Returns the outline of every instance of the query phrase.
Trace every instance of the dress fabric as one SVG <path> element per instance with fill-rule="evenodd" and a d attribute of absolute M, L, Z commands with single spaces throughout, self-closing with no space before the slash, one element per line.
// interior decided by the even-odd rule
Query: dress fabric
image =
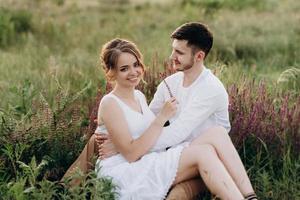
<path fill-rule="evenodd" d="M 117 187 L 118 199 L 123 200 L 157 200 L 165 198 L 176 176 L 179 161 L 181 153 L 185 145 L 179 145 L 164 151 L 152 152 L 147 154 L 137 161 L 130 163 L 120 154 L 115 155 L 109 158 L 102 160 L 98 159 L 96 163 L 96 172 L 98 177 L 111 177 L 113 182 Z M 138 138 L 148 128 L 155 117 L 151 110 L 149 108 L 143 93 L 135 89 L 135 96 L 141 107 L 142 113 L 137 112 L 131 108 L 115 95 L 110 93 L 102 98 L 111 98 L 116 101 L 122 110 L 125 118 L 128 124 L 129 131 L 134 139 Z M 97 129 L 101 132 L 108 133 L 104 125 L 100 125 Z"/>

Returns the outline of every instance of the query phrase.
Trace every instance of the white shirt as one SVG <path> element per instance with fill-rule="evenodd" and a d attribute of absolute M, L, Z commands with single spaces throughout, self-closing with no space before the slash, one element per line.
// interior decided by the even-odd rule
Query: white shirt
<path fill-rule="evenodd" d="M 182 142 L 191 141 L 209 128 L 217 125 L 222 126 L 229 132 L 230 126 L 228 108 L 229 102 L 226 90 L 220 80 L 208 69 L 204 67 L 204 69 L 196 80 L 188 87 L 183 87 L 183 79 L 184 75 L 183 72 L 178 72 L 170 76 L 165 79 L 172 93 L 179 103 L 176 115 L 170 120 L 170 125 L 164 128 L 158 140 L 152 149 L 153 150 L 159 150 L 182 143 Z M 149 106 L 152 111 L 156 114 L 158 114 L 164 104 L 170 97 L 169 92 L 164 82 L 161 82 L 158 86 L 154 97 Z"/>

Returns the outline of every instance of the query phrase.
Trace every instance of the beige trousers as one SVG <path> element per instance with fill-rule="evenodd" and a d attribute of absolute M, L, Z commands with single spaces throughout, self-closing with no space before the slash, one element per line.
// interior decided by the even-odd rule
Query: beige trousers
<path fill-rule="evenodd" d="M 98 154 L 98 147 L 95 140 L 95 135 L 93 134 L 85 146 L 83 150 L 79 156 L 73 164 L 72 164 L 64 175 L 62 179 L 69 177 L 74 173 L 76 169 L 80 169 L 84 174 L 88 173 L 90 170 L 94 170 L 94 166 L 93 157 L 97 156 Z M 195 199 L 196 196 L 201 192 L 205 191 L 207 189 L 206 188 L 203 182 L 200 178 L 197 178 L 186 181 L 185 181 L 176 185 L 170 190 L 166 200 L 190 200 Z M 78 185 L 80 182 L 80 180 L 73 180 L 70 185 Z"/>
<path fill-rule="evenodd" d="M 79 169 L 83 174 L 87 174 L 89 171 L 94 170 L 94 165 L 95 165 L 93 157 L 94 158 L 97 154 L 98 156 L 98 145 L 96 144 L 95 135 L 93 134 L 88 141 L 83 150 L 79 156 L 68 169 L 64 175 L 62 179 L 63 180 L 73 175 L 75 171 Z M 79 179 L 73 179 L 71 183 L 70 184 L 74 186 L 79 184 L 81 180 Z"/>

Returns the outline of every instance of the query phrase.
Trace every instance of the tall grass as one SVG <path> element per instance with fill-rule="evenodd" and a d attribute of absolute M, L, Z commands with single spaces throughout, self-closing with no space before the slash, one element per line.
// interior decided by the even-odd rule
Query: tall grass
<path fill-rule="evenodd" d="M 0 129 L 1 143 L 0 148 L 1 152 L 0 161 L 1 161 L 0 170 L 1 179 L 0 184 L 1 199 L 81 199 L 85 198 L 100 199 L 114 199 L 113 185 L 107 178 L 97 179 L 95 174 L 91 173 L 87 175 L 79 174 L 76 176 L 82 179 L 80 186 L 70 188 L 68 180 L 64 187 L 58 182 L 65 171 L 70 165 L 81 150 L 86 140 L 84 136 L 88 123 L 85 111 L 81 109 L 79 102 L 87 94 L 90 84 L 87 85 L 75 94 L 70 93 L 67 89 L 62 87 L 58 80 L 54 79 L 56 86 L 55 98 L 52 99 L 41 92 L 37 92 L 32 84 L 28 81 L 24 82 L 24 86 L 11 91 L 14 96 L 15 102 L 6 110 L 0 109 Z"/>
<path fill-rule="evenodd" d="M 32 30 L 32 24 L 31 17 L 32 17 L 30 13 L 24 10 L 14 11 L 6 9 L 0 7 L 0 47 L 6 47 L 14 43 L 22 41 L 23 40 L 20 40 L 23 35 L 23 33 L 26 33 Z"/>
<path fill-rule="evenodd" d="M 167 70 L 165 61 L 171 50 L 169 35 L 179 24 L 189 21 L 202 21 L 208 24 L 214 33 L 215 43 L 206 63 L 220 78 L 227 88 L 230 96 L 230 109 L 232 126 L 231 135 L 248 170 L 260 199 L 298 199 L 300 195 L 299 146 L 300 103 L 299 94 L 299 58 L 300 30 L 298 25 L 300 4 L 297 0 L 278 1 L 196 0 L 179 0 L 165 4 L 147 3 L 134 4 L 129 1 L 81 1 L 73 2 L 66 0 L 6 1 L 0 0 L 0 138 L 0 197 L 6 199 L 114 199 L 114 187 L 108 179 L 96 180 L 94 173 L 82 177 L 82 185 L 73 189 L 64 188 L 57 182 L 70 164 L 76 158 L 90 134 L 94 132 L 97 108 L 103 94 L 110 89 L 105 83 L 103 74 L 99 66 L 97 55 L 102 44 L 113 37 L 121 37 L 130 39 L 137 43 L 143 53 L 148 67 L 145 79 L 147 83 L 139 86 L 150 101 L 159 81 L 171 72 Z"/>
<path fill-rule="evenodd" d="M 230 119 L 232 127 L 230 133 L 232 139 L 239 152 L 260 199 L 297 199 L 300 194 L 299 180 L 300 166 L 300 158 L 299 154 L 300 146 L 300 98 L 298 90 L 295 96 L 293 88 L 283 92 L 280 87 L 267 89 L 266 82 L 251 80 L 241 77 L 238 83 L 227 83 L 230 102 L 229 110 L 230 114 Z M 138 88 L 149 98 L 153 97 L 157 85 L 163 78 L 172 73 L 168 68 L 162 71 L 153 70 L 158 63 L 154 59 L 152 68 L 145 75 L 145 80 L 147 84 L 141 83 Z M 97 117 L 96 111 L 103 94 L 109 92 L 112 88 L 108 86 L 105 90 L 99 91 L 94 106 L 93 112 L 89 113 L 91 122 Z M 226 77 L 227 72 L 221 69 L 225 66 L 219 65 L 213 71 L 220 77 Z M 96 123 L 90 126 L 90 133 L 95 129 Z M 203 198 L 209 199 L 211 195 L 207 194 Z M 200 200 L 203 196 L 199 196 Z M 294 179 L 289 178 L 294 176 Z"/>
<path fill-rule="evenodd" d="M 70 191 L 60 187 L 54 180 L 59 180 L 63 173 L 78 154 L 84 143 L 83 136 L 95 130 L 94 121 L 99 102 L 105 91 L 100 89 L 94 105 L 90 107 L 89 122 L 85 117 L 86 113 L 80 113 L 78 109 L 78 98 L 86 93 L 88 86 L 75 94 L 70 94 L 55 80 L 57 87 L 57 93 L 51 105 L 43 94 L 38 94 L 31 83 L 26 81 L 23 88 L 16 89 L 15 105 L 11 105 L 10 110 L 1 110 L 1 156 L 1 173 L 3 178 L 1 192 L 8 197 L 19 199 L 36 198 L 45 195 L 61 195 L 74 196 L 74 198 L 83 198 L 82 193 L 89 196 L 95 184 L 99 184 L 93 176 L 88 179 L 93 183 L 85 185 L 83 175 L 83 185 L 76 189 Z M 230 134 L 239 151 L 257 191 L 261 199 L 280 199 L 281 195 L 285 193 L 286 199 L 296 198 L 299 194 L 298 178 L 300 158 L 298 154 L 300 146 L 299 140 L 300 108 L 300 101 L 299 96 L 290 96 L 289 92 L 284 93 L 273 91 L 273 93 L 267 91 L 264 82 L 257 82 L 241 79 L 240 83 L 228 85 L 228 90 L 230 97 L 230 110 L 232 126 Z M 154 71 L 148 72 L 145 77 L 147 84 L 138 87 L 148 96 L 153 96 L 156 86 L 170 71 Z M 99 187 L 103 188 L 101 195 L 107 194 L 109 198 L 113 198 L 113 187 L 108 180 L 103 179 Z M 221 74 L 223 70 L 215 69 L 215 72 Z M 296 180 L 290 180 L 291 175 Z M 158 64 L 154 62 L 154 67 Z M 11 183 L 5 186 L 7 182 Z M 110 90 L 109 86 L 106 90 Z"/>
<path fill-rule="evenodd" d="M 6 96 L 5 92 L 13 83 L 20 82 L 29 77 L 43 88 L 47 88 L 49 81 L 48 72 L 55 68 L 63 83 L 71 85 L 71 90 L 75 91 L 80 85 L 80 81 L 92 80 L 92 87 L 96 90 L 96 82 L 104 76 L 96 69 L 97 53 L 104 42 L 114 37 L 124 37 L 135 41 L 141 49 L 145 56 L 146 64 L 150 64 L 154 54 L 158 53 L 158 59 L 161 63 L 170 55 L 170 44 L 169 35 L 179 24 L 189 21 L 202 21 L 208 23 L 215 34 L 215 42 L 213 50 L 207 61 L 212 64 L 220 60 L 226 64 L 233 63 L 238 63 L 240 68 L 255 68 L 255 75 L 265 76 L 271 80 L 277 80 L 279 73 L 290 66 L 297 66 L 299 62 L 299 29 L 297 25 L 300 14 L 296 11 L 299 6 L 298 1 L 288 0 L 283 3 L 271 3 L 272 8 L 259 10 L 253 6 L 243 6 L 239 9 L 233 9 L 224 5 L 212 15 L 204 12 L 206 6 L 198 4 L 193 5 L 176 3 L 171 5 L 144 4 L 134 5 L 128 3 L 120 4 L 114 3 L 115 7 L 101 1 L 90 6 L 67 2 L 60 7 L 51 1 L 44 0 L 36 4 L 26 0 L 21 2 L 17 1 L 11 6 L 8 2 L 5 10 L 17 10 L 26 8 L 30 16 L 30 28 L 24 36 L 23 42 L 11 44 L 7 49 L 0 49 L 0 94 Z M 223 4 L 236 1 L 219 1 Z M 55 63 L 54 67 L 51 63 Z"/>

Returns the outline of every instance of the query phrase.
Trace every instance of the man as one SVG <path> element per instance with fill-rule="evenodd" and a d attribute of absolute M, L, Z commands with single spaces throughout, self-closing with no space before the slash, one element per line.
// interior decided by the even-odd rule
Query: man
<path fill-rule="evenodd" d="M 223 126 L 228 132 L 230 128 L 228 109 L 228 95 L 222 83 L 204 65 L 204 61 L 209 53 L 213 43 L 213 38 L 212 33 L 208 30 L 207 26 L 201 23 L 194 22 L 184 24 L 176 29 L 171 36 L 173 40 L 172 45 L 173 50 L 170 58 L 173 64 L 174 69 L 178 72 L 166 78 L 158 87 L 153 99 L 150 104 L 150 109 L 156 114 L 160 111 L 165 101 L 174 96 L 178 102 L 178 111 L 175 117 L 170 120 L 170 125 L 164 128 L 163 132 L 155 145 L 152 149 L 153 151 L 166 149 L 184 142 L 189 142 L 211 127 L 218 126 Z M 201 189 L 200 185 L 203 185 L 200 180 L 193 180 L 180 184 L 172 189 L 167 199 L 192 199 Z M 100 157 L 105 158 L 110 156 L 116 153 L 112 144 L 104 135 L 95 137 L 101 147 L 99 153 Z M 94 137 L 90 140 L 84 151 L 87 156 L 86 161 L 90 158 L 89 152 L 93 152 Z M 84 161 L 80 163 L 85 165 L 79 168 L 87 169 Z"/>
<path fill-rule="evenodd" d="M 158 87 L 150 106 L 151 110 L 155 113 L 159 112 L 165 101 L 174 96 L 179 103 L 178 107 L 179 111 L 175 117 L 170 120 L 170 125 L 164 129 L 162 134 L 153 149 L 161 149 L 175 145 L 185 141 L 191 141 L 202 133 L 207 129 L 216 126 L 223 126 L 229 133 L 230 127 L 228 108 L 228 95 L 222 83 L 204 65 L 204 60 L 208 54 L 213 44 L 213 37 L 211 33 L 205 25 L 200 23 L 188 23 L 181 26 L 174 31 L 171 36 L 173 40 L 172 46 L 173 50 L 170 57 L 174 67 L 178 72 L 166 78 Z"/>

